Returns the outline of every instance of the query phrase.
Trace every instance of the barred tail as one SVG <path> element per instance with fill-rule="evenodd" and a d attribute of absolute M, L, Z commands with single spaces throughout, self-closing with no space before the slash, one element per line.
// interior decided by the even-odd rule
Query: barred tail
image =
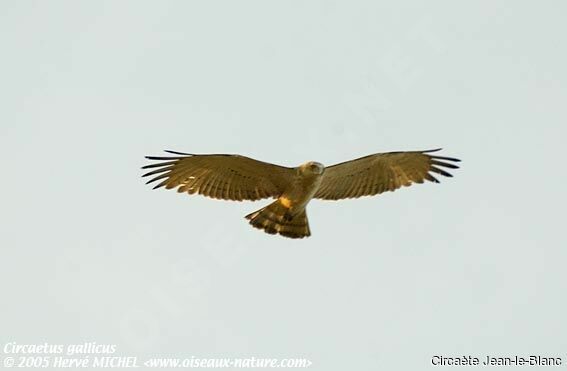
<path fill-rule="evenodd" d="M 289 209 L 278 200 L 263 208 L 248 215 L 244 218 L 250 220 L 250 224 L 256 228 L 261 229 L 270 234 L 276 234 L 278 233 L 283 236 L 291 238 L 302 238 L 310 236 L 310 231 L 306 214 L 305 209 L 298 214 L 291 216 L 289 213 Z"/>

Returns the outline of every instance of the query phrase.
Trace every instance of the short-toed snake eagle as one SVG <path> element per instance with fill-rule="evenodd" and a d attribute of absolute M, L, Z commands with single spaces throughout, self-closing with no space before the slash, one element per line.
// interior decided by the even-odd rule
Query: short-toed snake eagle
<path fill-rule="evenodd" d="M 328 200 L 335 200 L 374 195 L 425 181 L 439 182 L 431 173 L 452 177 L 449 173 L 441 168 L 458 169 L 454 162 L 461 161 L 455 158 L 438 156 L 430 154 L 441 149 L 434 150 L 378 153 L 326 167 L 320 163 L 311 161 L 296 167 L 285 167 L 260 161 L 240 155 L 216 154 L 197 155 L 170 151 L 165 151 L 177 156 L 163 157 L 148 156 L 147 159 L 161 161 L 142 167 L 151 170 L 142 176 L 153 176 L 147 183 L 162 180 L 155 187 L 176 188 L 179 193 L 199 194 L 213 198 L 225 200 L 257 200 L 267 198 L 277 198 L 274 202 L 246 216 L 251 225 L 271 234 L 279 234 L 286 237 L 299 238 L 310 236 L 310 230 L 306 213 L 306 206 L 312 198 Z"/>

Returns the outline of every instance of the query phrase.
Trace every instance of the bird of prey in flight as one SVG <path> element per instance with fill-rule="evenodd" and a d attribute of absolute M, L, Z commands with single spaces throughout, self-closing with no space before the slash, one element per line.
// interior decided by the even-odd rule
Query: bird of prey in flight
<path fill-rule="evenodd" d="M 275 198 L 274 202 L 246 216 L 252 226 L 261 229 L 270 234 L 278 234 L 287 237 L 300 239 L 311 235 L 305 208 L 311 199 L 335 200 L 375 195 L 425 181 L 439 182 L 431 173 L 449 177 L 453 176 L 441 168 L 458 169 L 455 164 L 459 159 L 434 155 L 439 149 L 432 150 L 378 153 L 326 167 L 320 163 L 311 161 L 296 167 L 285 167 L 260 161 L 240 155 L 220 154 L 190 154 L 172 151 L 165 151 L 176 156 L 161 157 L 147 156 L 146 159 L 160 161 L 142 167 L 151 170 L 142 176 L 151 176 L 149 183 L 161 180 L 154 188 L 176 189 L 179 193 L 198 194 L 217 199 L 241 201 Z"/>

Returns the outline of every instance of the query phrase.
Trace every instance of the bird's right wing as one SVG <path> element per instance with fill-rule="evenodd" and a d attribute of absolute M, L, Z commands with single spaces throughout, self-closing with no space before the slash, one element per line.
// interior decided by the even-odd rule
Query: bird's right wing
<path fill-rule="evenodd" d="M 151 183 L 162 179 L 153 189 L 165 186 L 166 189 L 177 188 L 178 192 L 196 193 L 212 198 L 228 200 L 256 200 L 266 198 L 275 198 L 282 194 L 285 189 L 291 182 L 295 173 L 295 169 L 267 163 L 243 156 L 222 154 L 200 155 L 189 154 L 171 151 L 165 151 L 179 156 L 165 157 L 158 157 L 148 156 L 147 159 L 161 162 L 144 166 L 143 169 L 153 169 L 142 176 L 154 176 L 146 183 Z"/>

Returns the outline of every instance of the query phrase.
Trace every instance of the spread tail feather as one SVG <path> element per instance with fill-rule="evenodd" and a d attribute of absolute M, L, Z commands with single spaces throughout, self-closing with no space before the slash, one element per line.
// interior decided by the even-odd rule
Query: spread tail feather
<path fill-rule="evenodd" d="M 283 236 L 291 238 L 302 238 L 310 236 L 310 231 L 307 216 L 304 208 L 299 214 L 293 215 L 289 214 L 289 209 L 278 200 L 263 208 L 248 215 L 244 218 L 250 220 L 250 224 L 256 228 L 261 229 L 270 234 L 276 234 L 278 233 Z"/>

